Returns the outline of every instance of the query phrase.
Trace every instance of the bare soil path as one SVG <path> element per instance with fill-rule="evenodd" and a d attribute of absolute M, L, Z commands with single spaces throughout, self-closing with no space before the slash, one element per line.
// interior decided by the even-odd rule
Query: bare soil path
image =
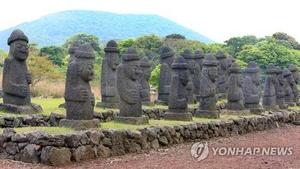
<path fill-rule="evenodd" d="M 210 140 L 208 143 L 211 151 L 211 147 L 221 147 L 225 146 L 230 147 L 292 147 L 293 154 L 289 156 L 264 156 L 260 155 L 252 156 L 225 156 L 215 155 L 210 151 L 208 158 L 202 161 L 198 162 L 193 159 L 190 153 L 190 150 L 193 143 L 179 145 L 157 151 L 152 151 L 147 154 L 133 154 L 105 159 L 100 159 L 92 160 L 80 163 L 76 163 L 63 167 L 65 169 L 119 169 L 123 168 L 130 169 L 207 169 L 283 169 L 300 169 L 300 126 L 294 126 L 288 125 L 284 127 L 271 130 L 248 134 L 246 135 L 227 138 L 221 138 Z M 42 165 L 36 165 L 8 160 L 0 160 L 0 169 L 38 169 L 55 168 Z"/>

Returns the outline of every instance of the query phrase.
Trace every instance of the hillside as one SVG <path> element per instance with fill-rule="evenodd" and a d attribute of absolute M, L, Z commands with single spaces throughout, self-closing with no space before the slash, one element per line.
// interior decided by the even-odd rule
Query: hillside
<path fill-rule="evenodd" d="M 111 39 L 122 39 L 140 36 L 147 34 L 156 34 L 162 36 L 174 33 L 178 33 L 183 35 L 190 39 L 198 40 L 207 43 L 213 42 L 210 39 L 189 29 L 177 24 L 174 22 L 165 18 L 155 15 L 124 14 L 119 14 L 104 12 L 88 11 L 76 10 L 74 11 L 67 11 L 51 14 L 40 18 L 31 22 L 24 23 L 14 27 L 1 31 L 0 32 L 0 48 L 7 50 L 7 46 L 6 41 L 13 29 L 20 28 L 29 36 L 31 42 L 37 43 L 41 46 L 61 44 L 69 37 L 77 33 L 84 33 L 95 34 L 103 41 L 107 41 Z"/>

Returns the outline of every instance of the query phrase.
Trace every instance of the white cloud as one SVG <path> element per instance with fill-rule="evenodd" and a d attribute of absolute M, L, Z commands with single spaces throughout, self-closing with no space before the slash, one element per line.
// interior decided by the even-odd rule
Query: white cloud
<path fill-rule="evenodd" d="M 66 10 L 80 9 L 106 11 L 122 13 L 138 13 L 155 14 L 163 16 L 207 36 L 216 41 L 221 42 L 233 36 L 238 36 L 250 34 L 260 36 L 270 35 L 275 32 L 280 31 L 285 32 L 293 36 L 300 41 L 300 34 L 298 22 L 298 18 L 300 15 L 298 8 L 300 3 L 295 0 L 274 0 L 270 1 L 264 0 L 191 0 L 174 0 L 170 1 L 158 0 L 73 0 L 28 0 L 24 1 L 20 0 L 5 0 L 1 2 L 0 19 L 0 29 L 4 29 L 20 23 L 33 20 L 50 13 Z"/>

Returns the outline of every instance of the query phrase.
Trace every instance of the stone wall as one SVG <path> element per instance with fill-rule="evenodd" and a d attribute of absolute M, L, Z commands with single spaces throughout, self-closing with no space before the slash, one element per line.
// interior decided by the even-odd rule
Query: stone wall
<path fill-rule="evenodd" d="M 65 116 L 65 115 L 57 113 L 51 113 L 50 116 L 47 116 L 39 114 L 28 115 L 20 116 L 4 116 L 0 117 L 0 127 L 3 128 L 14 128 L 18 127 L 35 126 L 58 126 L 60 120 L 66 117 Z M 165 113 L 168 109 L 143 109 L 143 114 L 147 116 L 151 119 L 156 119 L 158 120 L 163 118 Z M 113 111 L 106 111 L 108 112 L 98 113 L 94 113 L 94 117 L 100 120 L 100 122 L 105 122 L 112 121 L 114 118 L 118 113 Z M 196 109 L 190 109 L 190 112 L 194 113 Z"/>
<path fill-rule="evenodd" d="M 95 130 L 78 132 L 73 134 L 59 135 L 49 135 L 42 132 L 36 132 L 25 134 L 16 133 L 12 128 L 6 128 L 0 138 L 0 155 L 5 158 L 32 163 L 43 163 L 49 165 L 61 165 L 69 163 L 73 161 L 82 161 L 95 158 L 103 158 L 122 155 L 129 153 L 138 153 L 186 142 L 204 140 L 216 137 L 224 137 L 269 129 L 279 127 L 281 123 L 288 123 L 292 121 L 300 119 L 300 112 L 296 111 L 282 112 L 271 113 L 267 115 L 260 116 L 235 120 L 205 123 L 195 123 L 186 125 L 166 126 L 152 127 L 141 129 L 135 132 L 127 130 Z"/>

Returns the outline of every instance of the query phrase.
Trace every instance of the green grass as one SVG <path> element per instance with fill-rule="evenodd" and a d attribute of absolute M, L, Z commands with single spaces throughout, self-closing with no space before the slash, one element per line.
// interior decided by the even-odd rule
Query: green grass
<path fill-rule="evenodd" d="M 133 125 L 121 123 L 113 121 L 109 122 L 101 123 L 101 128 L 104 129 L 108 129 L 125 130 L 129 129 L 130 130 L 135 130 L 152 126 L 167 126 L 182 125 L 196 123 L 207 123 L 215 121 L 228 121 L 232 120 L 237 119 L 248 117 L 248 118 L 252 117 L 256 117 L 257 115 L 238 116 L 230 115 L 223 115 L 219 118 L 221 119 L 210 119 L 193 117 L 193 121 L 181 121 L 163 120 L 149 120 L 149 124 L 145 125 Z"/>
<path fill-rule="evenodd" d="M 52 112 L 61 113 L 65 113 L 65 109 L 61 108 L 58 108 L 59 105 L 65 102 L 63 98 L 59 99 L 55 98 L 57 99 L 51 98 L 33 98 L 32 101 L 32 103 L 38 104 L 42 106 L 43 110 L 42 114 L 49 116 Z"/>
<path fill-rule="evenodd" d="M 69 128 L 57 127 L 24 127 L 20 128 L 14 128 L 14 130 L 18 133 L 24 133 L 24 134 L 33 132 L 38 131 L 42 131 L 49 134 L 54 135 L 68 134 L 76 132 L 75 130 Z M 3 129 L 0 129 L 1 134 L 3 131 Z"/>

